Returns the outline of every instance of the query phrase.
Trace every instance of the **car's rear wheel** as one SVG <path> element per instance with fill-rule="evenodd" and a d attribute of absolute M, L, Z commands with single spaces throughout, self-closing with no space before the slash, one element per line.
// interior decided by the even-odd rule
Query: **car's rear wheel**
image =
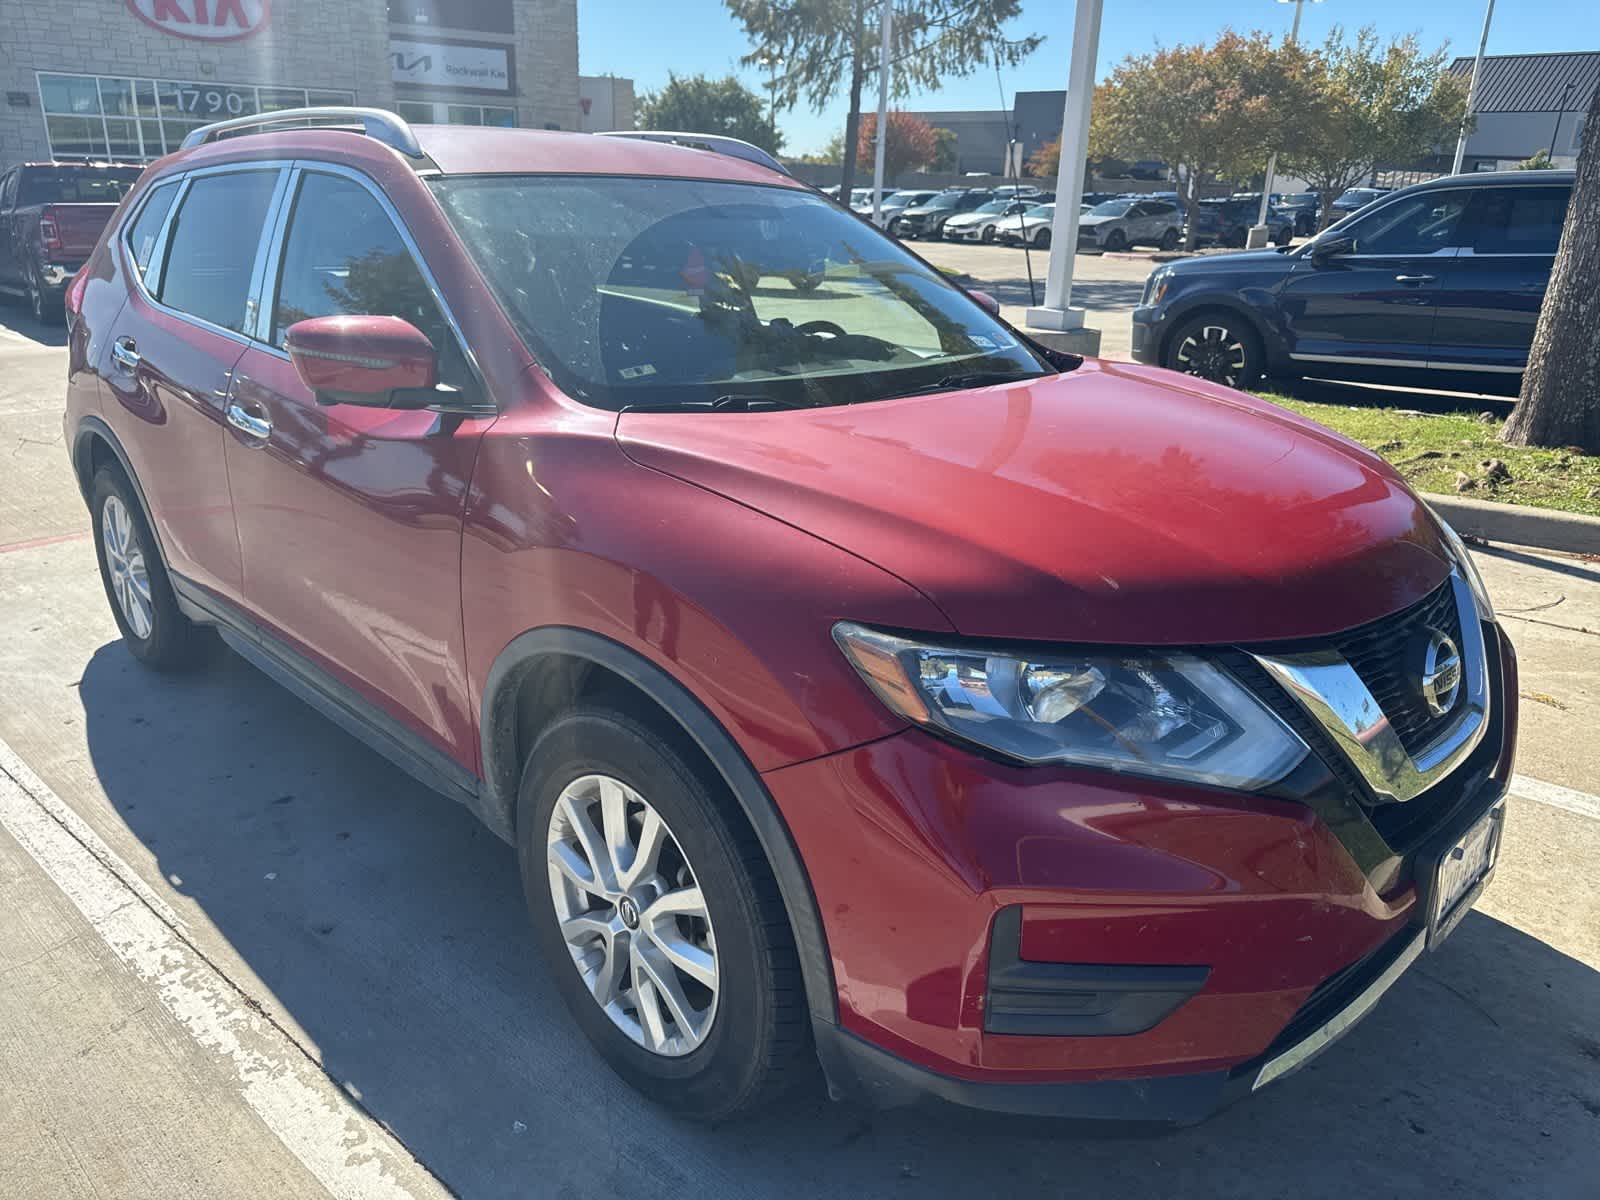
<path fill-rule="evenodd" d="M 1247 389 L 1261 377 L 1262 355 L 1259 339 L 1240 316 L 1221 312 L 1210 312 L 1195 316 L 1180 326 L 1169 340 L 1163 365 L 1169 369 L 1197 376 L 1229 387 Z"/>
<path fill-rule="evenodd" d="M 49 323 L 52 317 L 60 308 L 59 293 L 54 293 L 46 289 L 39 280 L 36 271 L 30 268 L 27 278 L 27 296 L 31 313 L 36 323 L 43 324 Z"/>
<path fill-rule="evenodd" d="M 518 844 L 524 888 L 541 950 L 574 1020 L 614 1070 L 650 1098 L 683 1115 L 711 1121 L 749 1112 L 768 1102 L 806 1072 L 808 1028 L 797 956 L 775 880 L 750 829 L 715 782 L 705 778 L 670 739 L 624 713 L 596 708 L 576 710 L 543 733 L 527 759 L 518 800 Z"/>
<path fill-rule="evenodd" d="M 1273 240 L 1275 244 L 1281 247 L 1286 246 L 1290 244 L 1294 235 L 1293 230 L 1289 225 L 1284 225 L 1277 230 Z"/>
<path fill-rule="evenodd" d="M 1127 248 L 1128 242 L 1126 234 L 1121 229 L 1114 229 L 1106 237 L 1103 248 L 1108 252 L 1119 252 Z"/>
<path fill-rule="evenodd" d="M 1165 252 L 1170 252 L 1177 248 L 1179 241 L 1179 235 L 1177 230 L 1169 227 L 1163 234 L 1159 243 L 1160 249 Z"/>
<path fill-rule="evenodd" d="M 178 608 L 172 585 L 155 547 L 155 540 L 131 487 L 120 471 L 101 467 L 92 480 L 90 497 L 96 550 L 105 591 L 122 638 L 135 658 L 157 670 L 178 670 L 196 665 L 214 641 L 210 630 L 189 621 Z"/>

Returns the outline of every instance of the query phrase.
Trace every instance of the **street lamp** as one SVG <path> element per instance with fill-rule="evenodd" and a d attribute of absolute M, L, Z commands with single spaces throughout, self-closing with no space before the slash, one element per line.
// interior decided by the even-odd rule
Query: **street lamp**
<path fill-rule="evenodd" d="M 1275 181 L 1277 154 L 1275 150 L 1270 156 L 1265 176 L 1257 223 L 1249 232 L 1247 240 L 1250 247 L 1257 248 L 1264 246 L 1269 239 L 1267 221 L 1270 197 Z M 1294 3 L 1295 9 L 1288 45 L 1297 45 L 1303 7 L 1305 0 L 1277 0 L 1278 3 Z M 1322 0 L 1311 0 L 1313 4 Z"/>
<path fill-rule="evenodd" d="M 1553 166 L 1558 151 L 1557 146 L 1559 132 L 1567 103 L 1574 88 L 1573 82 L 1569 81 L 1564 85 L 1558 107 L 1557 116 L 1552 136 L 1548 158 Z"/>
<path fill-rule="evenodd" d="M 1495 0 L 1488 0 L 1480 40 L 1471 75 L 1466 103 L 1463 114 L 1451 172 L 1456 175 L 1461 172 L 1468 134 L 1468 130 L 1474 111 L 1481 68 L 1492 21 Z"/>

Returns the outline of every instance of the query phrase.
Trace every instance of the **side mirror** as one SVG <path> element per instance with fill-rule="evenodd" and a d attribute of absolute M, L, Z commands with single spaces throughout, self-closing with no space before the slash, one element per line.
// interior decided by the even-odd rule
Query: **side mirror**
<path fill-rule="evenodd" d="M 405 320 L 393 316 L 353 315 L 312 318 L 295 323 L 286 332 L 286 349 L 301 381 L 314 393 L 319 405 L 346 404 L 404 409 L 423 409 L 435 401 L 432 391 L 437 382 L 437 353 L 425 335 Z"/>
<path fill-rule="evenodd" d="M 1319 264 L 1331 257 L 1351 252 L 1355 245 L 1354 239 L 1344 234 L 1322 236 L 1312 244 L 1311 251 L 1312 262 Z"/>
<path fill-rule="evenodd" d="M 968 295 L 991 315 L 999 318 L 1001 311 L 1001 305 L 994 296 L 987 292 L 979 290 L 969 290 Z"/>

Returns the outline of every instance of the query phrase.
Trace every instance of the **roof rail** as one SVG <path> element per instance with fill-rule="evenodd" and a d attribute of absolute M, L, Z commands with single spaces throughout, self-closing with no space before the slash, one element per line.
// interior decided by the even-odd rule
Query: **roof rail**
<path fill-rule="evenodd" d="M 282 110 L 231 119 L 203 126 L 192 131 L 183 139 L 180 149 L 188 149 L 247 131 L 270 132 L 280 127 L 299 128 L 334 127 L 359 124 L 364 134 L 412 158 L 423 158 L 424 154 L 408 123 L 395 113 L 380 109 L 345 106 L 324 106 Z"/>
<path fill-rule="evenodd" d="M 791 174 L 786 167 L 767 151 L 743 140 L 723 135 L 686 132 L 629 130 L 625 131 L 602 131 L 595 136 L 622 137 L 667 143 L 714 152 L 756 164 L 786 175 Z"/>

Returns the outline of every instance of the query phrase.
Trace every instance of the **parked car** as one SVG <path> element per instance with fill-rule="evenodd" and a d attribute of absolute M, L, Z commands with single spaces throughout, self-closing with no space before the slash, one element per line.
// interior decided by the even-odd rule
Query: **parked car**
<path fill-rule="evenodd" d="M 1117 252 L 1139 244 L 1152 245 L 1169 251 L 1178 245 L 1182 235 L 1182 213 L 1173 201 L 1161 199 L 1119 198 L 1099 203 L 1079 219 L 1078 249 Z"/>
<path fill-rule="evenodd" d="M 1342 215 L 1358 211 L 1383 196 L 1389 194 L 1391 189 L 1377 188 L 1350 188 L 1332 202 L 1331 209 L 1335 214 Z"/>
<path fill-rule="evenodd" d="M 907 210 L 925 204 L 939 193 L 933 190 L 902 190 L 885 197 L 880 207 L 879 227 L 895 233 L 895 223 L 900 214 Z M 864 211 L 870 215 L 872 208 L 870 196 Z"/>
<path fill-rule="evenodd" d="M 897 236 L 908 238 L 941 238 L 947 220 L 954 216 L 974 211 L 994 196 L 989 189 L 945 189 L 923 204 L 904 209 L 899 214 L 892 229 Z"/>
<path fill-rule="evenodd" d="M 127 163 L 21 163 L 0 174 L 0 292 L 25 298 L 36 321 L 60 318 L 65 286 L 93 249 L 102 229 L 143 168 Z"/>
<path fill-rule="evenodd" d="M 998 224 L 1007 217 L 1018 214 L 1035 205 L 1030 200 L 1001 198 L 990 201 L 971 211 L 950 216 L 944 221 L 942 233 L 947 240 L 993 242 Z"/>
<path fill-rule="evenodd" d="M 1573 176 L 1570 171 L 1461 174 L 1394 192 L 1327 228 L 1314 241 L 1291 252 L 1253 252 L 1184 260 L 1154 271 L 1133 317 L 1133 357 L 1245 389 L 1265 374 L 1289 376 L 1303 374 L 1480 391 L 1517 391 L 1562 228 Z"/>
<path fill-rule="evenodd" d="M 1249 229 L 1255 225 L 1260 214 L 1259 195 L 1254 201 L 1247 199 L 1202 199 L 1195 207 L 1191 216 L 1196 225 L 1196 245 L 1214 245 L 1240 248 L 1247 244 Z M 1294 217 L 1270 206 L 1267 214 L 1268 238 L 1274 245 L 1287 246 L 1294 238 Z"/>
<path fill-rule="evenodd" d="M 1020 200 L 1043 200 L 1051 198 L 1053 194 L 1044 192 L 1036 185 L 1006 184 L 991 189 L 994 198 L 1014 198 Z"/>
<path fill-rule="evenodd" d="M 1007 245 L 1027 245 L 1041 249 L 1047 249 L 1051 243 L 1055 204 L 1051 203 L 1030 205 L 1021 212 L 1004 218 L 996 223 L 995 241 Z"/>
<path fill-rule="evenodd" d="M 1160 160 L 1139 160 L 1131 165 L 1128 170 L 1128 176 L 1135 179 L 1148 180 L 1164 180 L 1170 177 L 1170 170 L 1167 164 Z"/>
<path fill-rule="evenodd" d="M 1299 192 L 1295 193 L 1273 193 L 1271 200 L 1271 206 L 1292 219 L 1295 236 L 1308 237 L 1315 233 L 1320 222 L 1321 208 L 1320 194 L 1314 192 Z M 1259 204 L 1259 193 L 1254 198 Z"/>
<path fill-rule="evenodd" d="M 1463 546 L 1382 459 L 1266 402 L 1149 368 L 1082 359 L 1038 346 L 896 243 L 789 178 L 753 163 L 669 144 L 528 130 L 420 128 L 366 109 L 339 125 L 306 130 L 281 112 L 199 129 L 145 174 L 73 284 L 65 443 L 89 508 L 105 591 L 128 653 L 162 671 L 203 662 L 212 631 L 355 735 L 472 812 L 514 847 L 543 971 L 602 1060 L 677 1116 L 719 1120 L 769 1102 L 821 1065 L 834 1093 L 888 1106 L 929 1097 L 1012 1113 L 1188 1123 L 1291 1072 L 1346 1029 L 1470 908 L 1493 872 L 1517 727 L 1515 659 Z M 744 286 L 738 264 L 781 276 L 826 246 L 826 285 L 809 293 Z M 204 703 L 206 691 L 128 687 L 122 705 Z"/>

